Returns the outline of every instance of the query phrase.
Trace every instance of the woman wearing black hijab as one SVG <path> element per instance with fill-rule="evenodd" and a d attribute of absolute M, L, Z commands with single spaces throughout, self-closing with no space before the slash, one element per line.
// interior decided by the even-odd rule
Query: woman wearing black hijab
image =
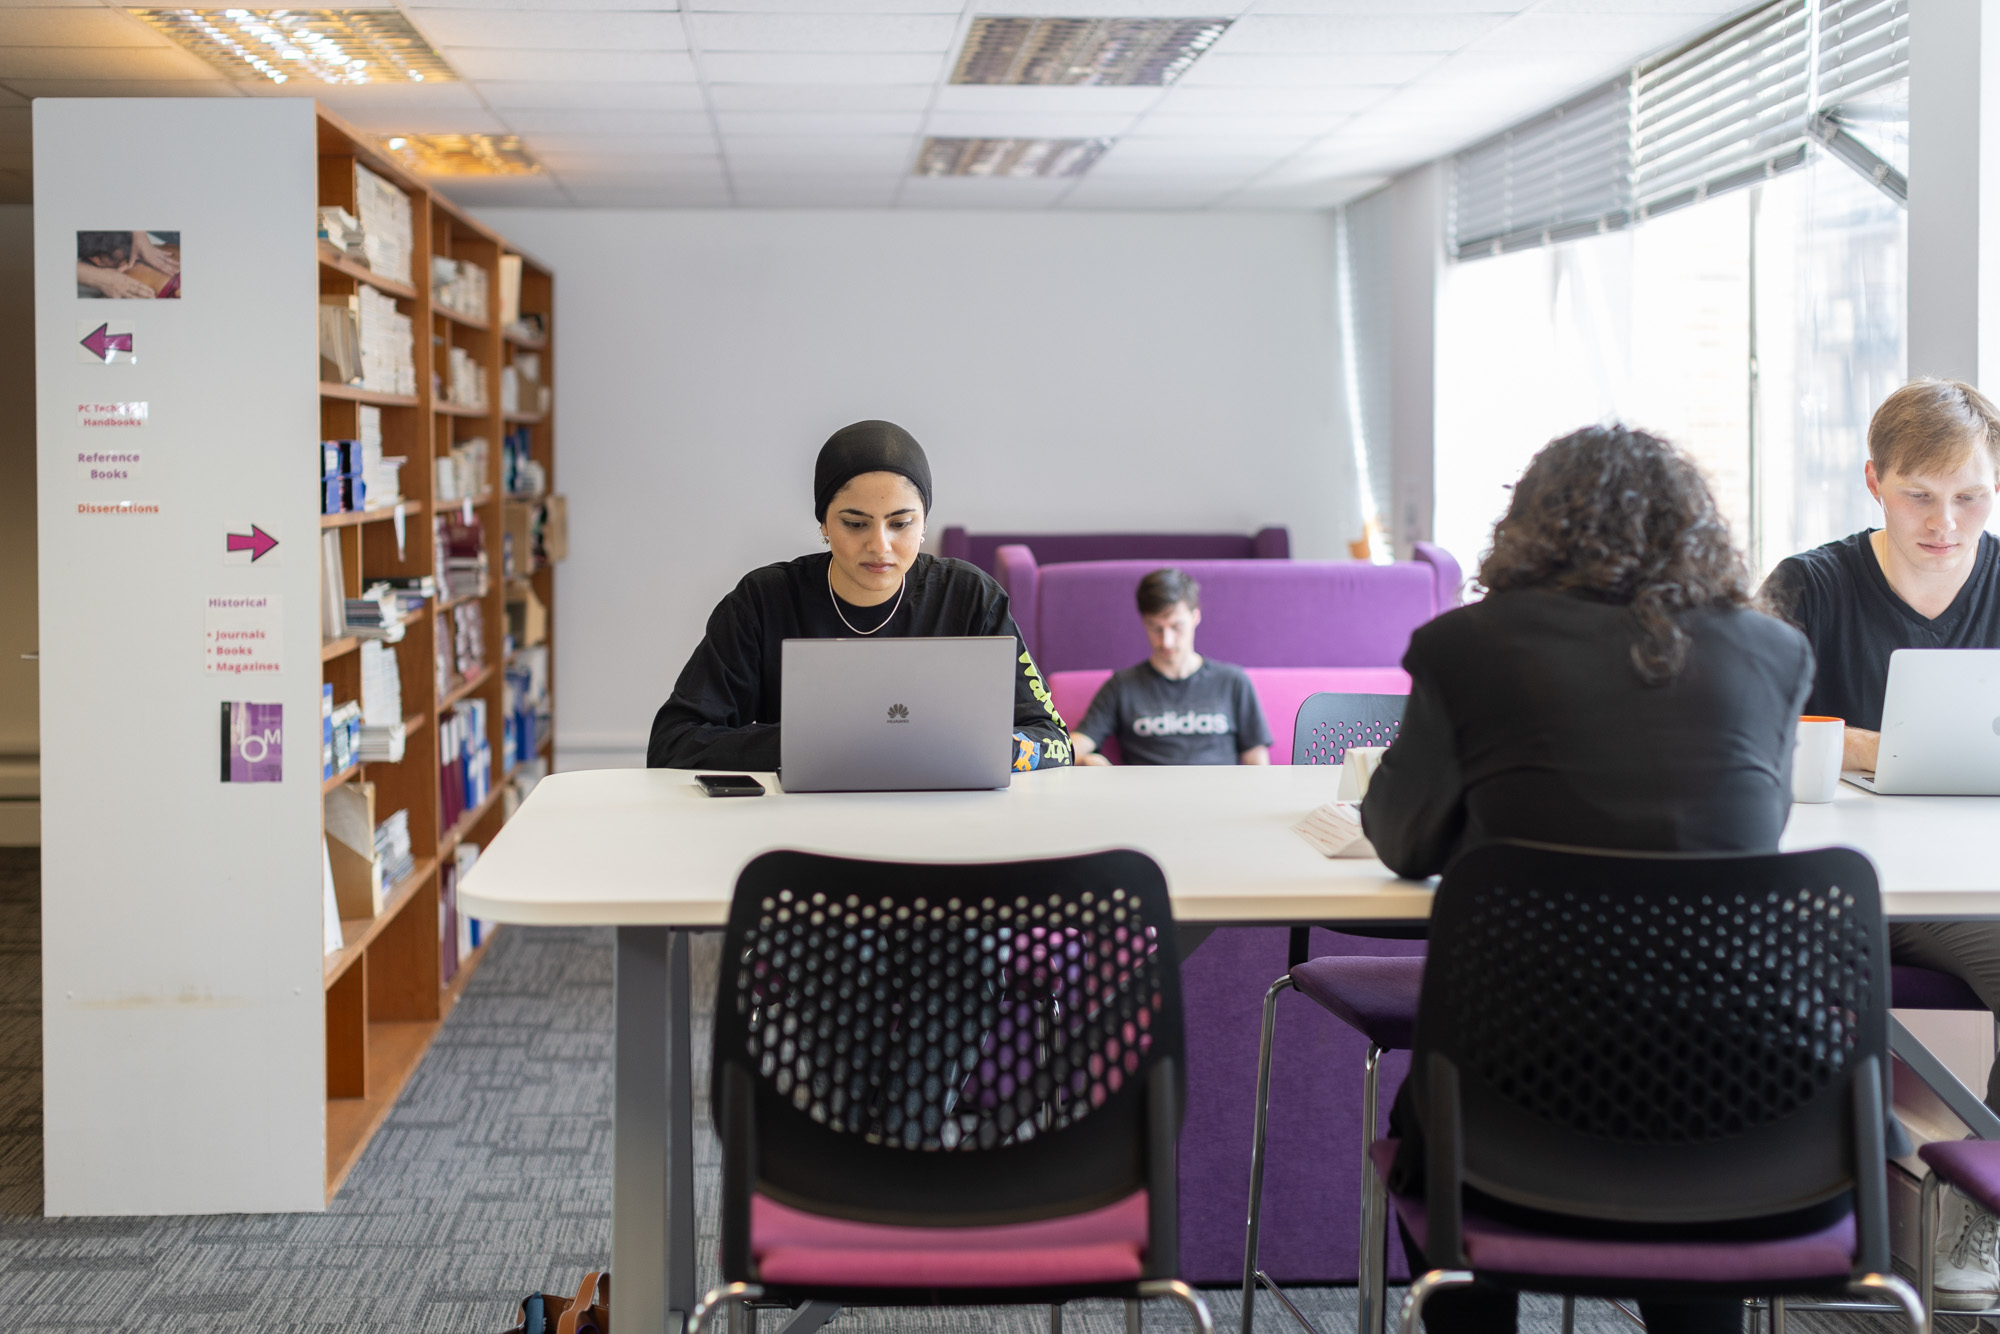
<path fill-rule="evenodd" d="M 712 613 L 704 636 L 654 720 L 648 750 L 648 767 L 775 771 L 779 763 L 781 644 L 789 638 L 1011 635 L 1020 647 L 1015 685 L 1015 769 L 1021 770 L 1069 763 L 1069 735 L 1010 615 L 1007 594 L 986 573 L 963 561 L 934 557 L 920 551 L 933 492 L 928 461 L 915 439 L 893 423 L 864 420 L 837 431 L 820 450 L 814 474 L 814 505 L 826 551 L 749 572 Z"/>

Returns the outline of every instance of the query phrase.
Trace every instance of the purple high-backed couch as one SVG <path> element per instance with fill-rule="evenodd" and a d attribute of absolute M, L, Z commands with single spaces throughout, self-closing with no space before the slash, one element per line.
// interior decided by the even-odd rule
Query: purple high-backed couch
<path fill-rule="evenodd" d="M 1188 1109 L 1181 1144 L 1181 1272 L 1189 1281 L 1212 1284 L 1240 1282 L 1247 1197 L 1256 1055 L 1263 993 L 1286 969 L 1290 933 L 1281 927 L 1219 929 L 1183 962 L 1188 1061 Z M 1459 602 L 1460 568 L 1448 552 L 1423 544 L 1414 561 L 1377 566 L 1359 562 L 1181 561 L 1202 587 L 1203 617 L 1196 644 L 1203 654 L 1251 668 L 1379 669 L 1398 667 L 1413 628 Z M 1276 1040 L 1261 1258 L 1267 1271 L 1283 1283 L 1349 1282 L 1355 1278 L 1359 1200 L 1359 1105 L 1365 1040 L 1316 1005 L 1291 997 L 1282 1002 Z M 1009 588 L 1014 613 L 1045 674 L 1129 666 L 1147 657 L 1147 645 L 1132 599 L 1137 582 L 1161 561 L 1139 560 L 1037 565 L 1033 554 L 1018 546 L 1000 552 L 1001 579 Z M 1417 942 L 1370 939 L 1314 930 L 1313 953 L 1399 955 L 1421 952 Z M 1383 1114 L 1406 1069 L 1406 1055 L 1383 1058 Z M 1401 1248 L 1391 1246 L 1391 1260 L 1401 1274 Z"/>
<path fill-rule="evenodd" d="M 939 555 L 967 560 L 990 574 L 997 574 L 996 551 L 1004 545 L 1028 545 L 1044 563 L 1138 559 L 1162 563 L 1195 560 L 1246 559 L 1286 559 L 1291 554 L 1287 527 L 1265 527 L 1254 534 L 1210 533 L 971 534 L 958 525 L 944 529 Z"/>

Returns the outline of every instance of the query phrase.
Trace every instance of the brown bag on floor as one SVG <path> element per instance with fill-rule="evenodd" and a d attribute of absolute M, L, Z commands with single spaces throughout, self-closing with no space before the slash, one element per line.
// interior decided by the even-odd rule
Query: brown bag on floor
<path fill-rule="evenodd" d="M 589 1273 L 581 1283 L 575 1296 L 560 1310 L 553 1334 L 610 1334 L 611 1277 L 608 1271 Z"/>
<path fill-rule="evenodd" d="M 587 1274 L 573 1299 L 535 1293 L 521 1302 L 521 1322 L 503 1334 L 610 1334 L 610 1273 L 601 1271 Z"/>

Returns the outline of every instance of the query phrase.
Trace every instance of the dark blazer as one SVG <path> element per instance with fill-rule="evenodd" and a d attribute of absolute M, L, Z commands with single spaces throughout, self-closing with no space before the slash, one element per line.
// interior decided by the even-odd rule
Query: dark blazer
<path fill-rule="evenodd" d="M 1561 592 L 1520 590 L 1494 593 L 1478 603 L 1446 613 L 1416 630 L 1403 663 L 1413 682 L 1400 734 L 1371 782 L 1362 810 L 1364 828 L 1384 862 L 1401 876 L 1422 877 L 1439 872 L 1458 851 L 1486 839 L 1517 838 L 1580 846 L 1650 851 L 1754 851 L 1774 849 L 1789 813 L 1792 751 L 1798 716 L 1813 679 L 1812 652 L 1800 632 L 1772 617 L 1750 610 L 1702 610 L 1681 617 L 1690 642 L 1684 670 L 1665 686 L 1647 686 L 1629 656 L 1638 630 L 1628 608 Z"/>

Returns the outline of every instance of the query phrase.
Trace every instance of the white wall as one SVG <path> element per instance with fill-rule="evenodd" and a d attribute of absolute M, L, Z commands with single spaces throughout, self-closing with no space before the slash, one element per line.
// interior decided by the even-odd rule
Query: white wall
<path fill-rule="evenodd" d="M 1350 455 L 1336 424 L 1331 224 L 1324 215 L 890 213 L 488 210 L 481 216 L 556 272 L 558 488 L 570 497 L 571 556 L 558 573 L 558 747 L 565 767 L 639 762 L 650 723 L 715 603 L 748 568 L 818 549 L 810 501 L 811 462 L 823 438 L 849 421 L 877 416 L 903 423 L 926 445 L 937 483 L 932 543 L 947 524 L 1018 530 L 1250 530 L 1269 522 L 1290 526 L 1295 556 L 1340 559 L 1359 530 Z"/>

